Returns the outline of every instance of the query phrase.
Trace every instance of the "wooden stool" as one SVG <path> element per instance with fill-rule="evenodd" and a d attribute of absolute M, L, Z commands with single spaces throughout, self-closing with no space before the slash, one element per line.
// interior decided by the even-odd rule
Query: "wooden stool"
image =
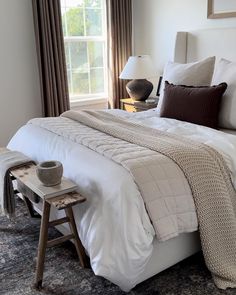
<path fill-rule="evenodd" d="M 42 198 L 43 204 L 42 216 L 41 223 L 37 260 L 35 284 L 34 285 L 37 289 L 41 289 L 42 285 L 46 248 L 55 246 L 69 240 L 73 239 L 78 256 L 82 267 L 85 267 L 87 257 L 85 251 L 78 234 L 73 212 L 72 207 L 77 204 L 85 202 L 87 199 L 75 191 L 77 188 L 76 184 L 65 178 L 62 178 L 61 184 L 53 187 L 44 187 L 36 175 L 36 168 L 35 164 L 32 163 L 15 168 L 11 168 L 11 172 L 12 180 L 17 180 L 18 184 L 18 190 L 22 195 L 31 217 L 35 217 L 33 206 L 32 203 L 38 203 Z M 56 226 L 64 223 L 69 223 L 71 233 L 52 240 L 48 240 L 48 230 L 49 226 Z M 49 222 L 51 205 L 55 207 L 59 210 L 65 210 L 66 217 L 60 218 Z"/>
<path fill-rule="evenodd" d="M 85 251 L 78 234 L 73 212 L 72 207 L 77 204 L 83 202 L 87 199 L 75 192 L 70 193 L 44 200 L 43 207 L 43 211 L 41 223 L 39 243 L 37 260 L 36 273 L 35 286 L 37 289 L 41 289 L 42 285 L 44 266 L 46 248 L 55 246 L 69 240 L 73 239 L 78 256 L 82 267 L 84 268 L 86 263 L 86 256 Z M 49 226 L 55 226 L 61 224 L 68 222 L 72 233 L 52 240 L 48 240 L 48 232 Z M 58 219 L 51 221 L 49 221 L 51 205 L 56 207 L 59 210 L 65 209 L 66 217 Z"/>

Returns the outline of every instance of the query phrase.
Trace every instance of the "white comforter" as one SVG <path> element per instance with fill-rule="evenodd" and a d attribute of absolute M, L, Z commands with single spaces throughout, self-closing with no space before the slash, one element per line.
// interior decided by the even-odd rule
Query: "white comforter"
<path fill-rule="evenodd" d="M 75 208 L 75 215 L 82 242 L 90 256 L 92 268 L 96 274 L 104 277 L 118 285 L 126 292 L 136 285 L 137 279 L 142 273 L 152 253 L 152 243 L 155 234 L 144 206 L 142 198 L 130 174 L 122 167 L 116 163 L 78 144 L 72 142 L 34 125 L 25 125 L 16 133 L 9 143 L 8 148 L 22 152 L 36 161 L 42 161 L 50 159 L 56 159 L 62 162 L 64 167 L 64 175 L 77 183 L 81 193 L 87 196 L 88 201 Z M 228 134 L 205 127 L 170 119 L 159 118 L 155 110 L 138 113 L 129 113 L 113 109 L 111 112 L 130 119 L 136 120 L 140 123 L 156 128 L 181 135 L 207 144 L 215 148 L 223 154 L 232 174 L 232 181 L 236 185 L 236 136 Z"/>

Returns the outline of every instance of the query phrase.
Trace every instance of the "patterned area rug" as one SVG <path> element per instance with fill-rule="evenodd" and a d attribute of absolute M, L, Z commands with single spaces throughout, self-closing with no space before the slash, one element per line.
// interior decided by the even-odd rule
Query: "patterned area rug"
<path fill-rule="evenodd" d="M 73 244 L 69 242 L 57 247 L 52 248 L 47 250 L 44 277 L 44 286 L 41 292 L 33 290 L 32 283 L 34 279 L 35 259 L 37 249 L 39 232 L 40 220 L 29 218 L 25 207 L 22 201 L 17 201 L 17 217 L 14 222 L 10 222 L 6 217 L 0 216 L 0 295 L 87 295 L 100 294 L 104 295 L 111 294 L 127 294 L 121 291 L 117 286 L 106 280 L 100 277 L 95 276 L 91 269 L 81 269 Z M 198 254 L 174 266 L 139 285 L 130 292 L 128 294 L 142 294 L 175 295 L 205 294 L 212 295 L 224 294 L 231 295 L 236 294 L 236 290 L 234 289 L 223 291 L 216 288 L 212 280 L 209 272 L 206 268 L 201 254 Z M 52 229 L 49 234 L 49 238 L 54 238 L 60 235 L 56 230 Z"/>

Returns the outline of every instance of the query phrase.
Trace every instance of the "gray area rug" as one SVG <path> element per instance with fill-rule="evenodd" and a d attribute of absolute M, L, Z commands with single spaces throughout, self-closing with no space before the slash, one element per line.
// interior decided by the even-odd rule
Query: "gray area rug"
<path fill-rule="evenodd" d="M 100 277 L 95 276 L 91 269 L 82 269 L 79 264 L 73 244 L 69 242 L 57 247 L 52 248 L 47 250 L 45 267 L 43 288 L 40 292 L 33 289 L 32 284 L 34 279 L 35 263 L 39 233 L 40 220 L 30 218 L 22 201 L 17 201 L 17 217 L 14 222 L 9 221 L 6 217 L 0 216 L 0 295 L 47 295 L 51 294 L 62 295 L 87 295 L 100 294 L 104 295 L 111 294 L 128 294 L 121 291 L 117 286 L 106 280 Z M 226 295 L 236 294 L 236 289 L 223 291 L 216 288 L 206 267 L 201 252 L 159 274 L 134 288 L 129 294 L 133 294 L 188 295 L 192 294 L 196 295 L 205 294 L 211 295 L 228 294 Z M 60 235 L 56 230 L 52 229 L 49 234 L 49 238 L 54 238 Z"/>

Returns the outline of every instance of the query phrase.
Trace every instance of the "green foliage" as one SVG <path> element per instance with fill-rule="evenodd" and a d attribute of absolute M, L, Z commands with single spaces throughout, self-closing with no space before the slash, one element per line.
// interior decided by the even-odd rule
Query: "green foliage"
<path fill-rule="evenodd" d="M 83 35 L 92 36 L 101 36 L 102 34 L 102 26 L 101 11 L 102 10 L 94 8 L 96 9 L 87 8 L 83 9 L 82 7 L 74 7 L 76 8 L 71 8 L 64 13 L 62 17 L 63 31 L 65 36 L 85 36 Z M 85 19 L 85 23 L 86 29 L 84 26 L 84 17 Z"/>
<path fill-rule="evenodd" d="M 77 7 L 76 8 L 72 8 L 67 11 L 63 14 L 62 19 L 64 35 L 67 36 L 83 36 L 84 34 L 84 12 L 83 8 Z M 67 27 L 66 25 L 67 22 Z"/>
<path fill-rule="evenodd" d="M 101 13 L 99 9 L 87 9 L 85 10 L 86 18 L 86 29 L 87 35 L 92 36 L 101 36 L 102 34 L 102 24 Z"/>

